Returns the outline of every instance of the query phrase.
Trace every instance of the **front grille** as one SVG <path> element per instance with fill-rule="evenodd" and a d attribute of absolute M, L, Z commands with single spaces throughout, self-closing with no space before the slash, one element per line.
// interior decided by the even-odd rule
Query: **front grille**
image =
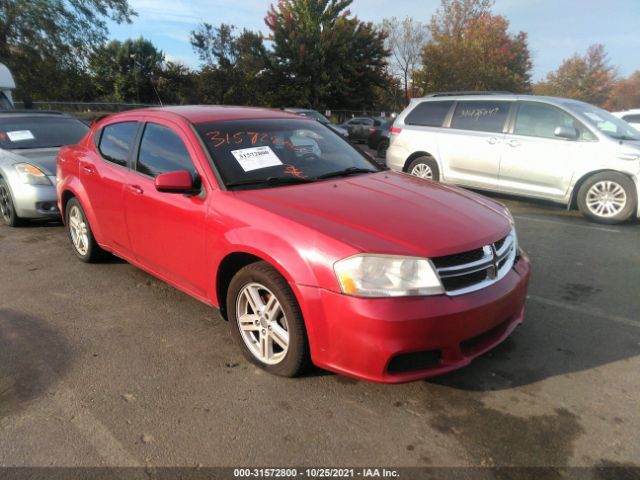
<path fill-rule="evenodd" d="M 459 295 L 484 288 L 498 281 L 505 276 L 512 267 L 515 261 L 517 247 L 513 233 L 511 233 L 505 237 L 493 243 L 477 249 L 457 254 L 431 258 L 445 290 L 448 295 Z"/>

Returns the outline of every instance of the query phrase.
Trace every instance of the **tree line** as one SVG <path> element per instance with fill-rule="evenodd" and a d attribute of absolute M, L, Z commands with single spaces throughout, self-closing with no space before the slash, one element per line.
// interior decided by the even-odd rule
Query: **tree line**
<path fill-rule="evenodd" d="M 193 103 L 308 107 L 322 110 L 327 109 L 400 111 L 411 98 L 436 91 L 494 90 L 571 97 L 613 109 L 640 107 L 640 70 L 622 79 L 610 63 L 603 45 L 591 45 L 584 55 L 576 53 L 538 83 L 531 82 L 532 63 L 526 32 L 510 32 L 508 19 L 492 12 L 493 0 L 444 0 L 426 25 L 413 19 L 387 18 L 379 25 L 361 21 L 348 10 L 354 0 L 283 0 L 271 5 L 264 18 L 269 35 L 224 23 L 195 25 L 189 36 L 191 44 L 201 63 L 196 69 L 168 59 L 149 39 L 108 40 L 107 20 L 129 23 L 137 15 L 126 0 L 86 0 L 78 3 L 59 0 L 4 0 L 0 5 L 0 61 L 10 67 L 17 81 L 16 98 L 26 101 L 53 100 L 183 104 Z"/>

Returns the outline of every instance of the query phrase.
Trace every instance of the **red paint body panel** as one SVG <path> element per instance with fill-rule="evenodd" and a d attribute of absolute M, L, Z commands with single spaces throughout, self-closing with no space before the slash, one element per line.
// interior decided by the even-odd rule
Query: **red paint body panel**
<path fill-rule="evenodd" d="M 384 172 L 268 189 L 227 191 L 219 184 L 208 155 L 191 124 L 236 119 L 301 117 L 276 110 L 203 106 L 131 111 L 106 117 L 95 125 L 79 146 L 62 148 L 58 158 L 58 189 L 60 208 L 68 193 L 80 199 L 98 244 L 208 304 L 218 305 L 216 278 L 219 266 L 228 255 L 241 252 L 256 256 L 272 264 L 290 283 L 304 314 L 313 362 L 319 366 L 366 380 L 397 382 L 422 378 L 463 366 L 473 358 L 500 342 L 521 322 L 529 272 L 529 263 L 524 255 L 508 275 L 494 285 L 467 295 L 373 299 L 356 298 L 342 295 L 333 268 L 335 261 L 363 252 L 428 257 L 446 255 L 474 249 L 502 239 L 512 228 L 500 205 L 477 194 L 396 173 Z M 184 142 L 202 180 L 203 192 L 198 196 L 157 192 L 152 178 L 105 161 L 97 151 L 93 135 L 107 124 L 130 120 L 159 123 L 174 130 Z M 440 348 L 444 359 L 438 368 L 396 375 L 388 372 L 388 363 L 395 354 Z M 494 332 L 472 349 L 460 350 L 460 342 L 488 331 Z M 499 331 L 492 331 L 497 324 L 505 327 Z"/>

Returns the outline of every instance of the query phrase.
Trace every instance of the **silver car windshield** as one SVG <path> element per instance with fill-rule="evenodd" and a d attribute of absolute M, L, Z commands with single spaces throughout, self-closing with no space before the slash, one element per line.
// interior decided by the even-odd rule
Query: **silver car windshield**
<path fill-rule="evenodd" d="M 640 133 L 632 127 L 625 121 L 611 114 L 605 110 L 588 104 L 571 104 L 569 108 L 579 111 L 587 122 L 609 137 L 619 140 L 640 140 Z"/>

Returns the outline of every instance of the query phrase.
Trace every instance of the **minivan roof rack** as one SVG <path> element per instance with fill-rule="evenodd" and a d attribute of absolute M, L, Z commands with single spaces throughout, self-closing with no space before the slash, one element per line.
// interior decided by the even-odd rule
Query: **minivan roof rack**
<path fill-rule="evenodd" d="M 475 95 L 498 95 L 513 94 L 513 92 L 505 91 L 452 91 L 448 92 L 437 92 L 429 93 L 423 97 L 441 97 L 452 96 Z"/>

